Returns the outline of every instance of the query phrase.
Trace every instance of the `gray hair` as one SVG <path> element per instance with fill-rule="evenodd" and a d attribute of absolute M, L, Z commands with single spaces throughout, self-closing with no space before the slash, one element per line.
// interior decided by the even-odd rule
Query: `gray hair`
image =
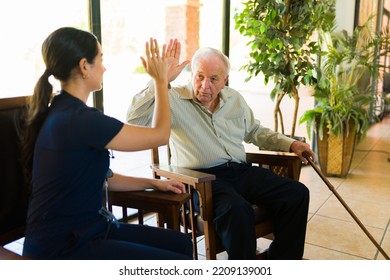
<path fill-rule="evenodd" d="M 226 68 L 226 75 L 228 75 L 230 71 L 230 65 L 229 58 L 219 50 L 209 47 L 204 47 L 199 49 L 193 54 L 192 61 L 191 60 L 192 69 L 195 69 L 198 63 L 199 59 L 202 59 L 200 58 L 206 59 L 210 57 L 214 57 L 216 56 L 220 58 L 220 59 L 224 64 Z"/>

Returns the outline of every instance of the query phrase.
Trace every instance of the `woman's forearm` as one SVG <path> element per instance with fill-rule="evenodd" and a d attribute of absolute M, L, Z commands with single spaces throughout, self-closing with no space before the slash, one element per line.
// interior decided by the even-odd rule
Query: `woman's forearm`
<path fill-rule="evenodd" d="M 155 179 L 134 177 L 122 175 L 120 174 L 114 173 L 112 177 L 108 179 L 108 186 L 109 190 L 116 191 L 131 191 L 144 190 L 150 188 L 154 188 L 154 184 L 153 183 Z"/>
<path fill-rule="evenodd" d="M 166 78 L 164 79 L 154 80 L 155 91 L 156 89 L 155 98 L 155 103 L 153 119 L 152 123 L 152 127 L 158 128 L 160 132 L 160 136 L 164 136 L 165 140 L 166 140 L 164 144 L 168 142 L 170 134 L 171 116 L 168 93 L 167 94 L 168 88 L 168 83 Z"/>

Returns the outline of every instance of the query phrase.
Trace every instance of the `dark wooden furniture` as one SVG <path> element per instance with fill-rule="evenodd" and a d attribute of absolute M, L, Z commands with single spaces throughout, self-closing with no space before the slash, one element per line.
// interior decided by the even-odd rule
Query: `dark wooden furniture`
<path fill-rule="evenodd" d="M 0 237 L 0 259 L 18 259 L 23 257 L 3 248 L 3 246 L 21 238 L 24 236 L 28 202 L 29 189 L 24 179 L 22 166 L 20 160 L 20 150 L 21 130 L 23 126 L 23 116 L 25 112 L 26 97 L 16 97 L 12 98 L 6 98 L 0 99 L 0 127 L 1 131 L 0 144 Z"/>
<path fill-rule="evenodd" d="M 176 230 L 180 230 L 180 210 L 190 198 L 189 193 L 177 194 L 170 192 L 166 192 L 151 190 L 149 191 L 140 191 L 118 192 L 110 191 L 108 196 L 109 206 L 109 210 L 112 211 L 112 206 L 118 206 L 122 207 L 123 221 L 127 223 L 127 208 L 131 208 L 138 209 L 138 222 L 143 225 L 143 212 L 153 212 L 158 213 L 157 218 L 157 226 L 169 228 Z"/>

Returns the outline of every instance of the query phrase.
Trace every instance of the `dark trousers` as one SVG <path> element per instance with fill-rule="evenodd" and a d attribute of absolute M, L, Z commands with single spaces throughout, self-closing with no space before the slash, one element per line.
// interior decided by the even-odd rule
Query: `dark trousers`
<path fill-rule="evenodd" d="M 221 239 L 230 259 L 254 259 L 256 255 L 256 239 L 254 225 L 254 214 L 251 204 L 261 203 L 267 207 L 272 215 L 275 227 L 274 232 L 275 237 L 269 249 L 268 254 L 268 259 L 302 259 L 304 248 L 309 200 L 309 191 L 303 184 L 294 180 L 276 175 L 267 169 L 261 168 L 247 164 L 229 164 L 206 169 L 197 169 L 200 171 L 217 175 L 212 184 L 214 211 L 214 222 L 217 235 Z"/>
<path fill-rule="evenodd" d="M 89 241 L 89 243 L 71 257 L 75 259 L 115 259 L 138 260 L 189 260 L 193 259 L 192 243 L 191 238 L 178 231 L 153 227 L 149 226 L 129 224 L 120 224 L 120 228 L 116 228 L 115 225 L 111 225 L 107 238 L 99 238 Z"/>
<path fill-rule="evenodd" d="M 97 220 L 87 223 L 83 226 L 73 230 L 66 234 L 48 235 L 46 238 L 42 237 L 44 233 L 40 235 L 35 234 L 26 237 L 23 255 L 35 259 L 71 259 L 104 260 L 187 260 L 193 259 L 193 251 L 192 242 L 190 237 L 178 231 L 143 225 L 129 224 L 121 223 L 119 229 L 112 223 L 109 227 L 106 218 L 100 217 Z"/>

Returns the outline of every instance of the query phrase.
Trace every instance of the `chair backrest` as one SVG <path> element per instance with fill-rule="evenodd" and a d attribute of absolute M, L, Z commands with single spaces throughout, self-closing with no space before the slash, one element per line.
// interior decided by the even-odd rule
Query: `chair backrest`
<path fill-rule="evenodd" d="M 171 157 L 169 145 L 165 145 L 165 146 L 156 147 L 152 149 L 151 150 L 151 163 L 154 164 L 158 164 L 163 163 L 170 164 L 170 161 Z"/>
<path fill-rule="evenodd" d="M 23 169 L 20 160 L 20 147 L 21 133 L 23 125 L 23 116 L 26 110 L 26 97 L 16 97 L 14 98 L 6 98 L 0 99 L 0 128 L 1 132 L 0 143 L 0 245 L 5 245 L 24 236 L 28 203 L 29 188 L 25 181 L 23 174 Z"/>
<path fill-rule="evenodd" d="M 275 174 L 282 176 L 289 177 L 295 180 L 299 180 L 302 163 L 298 156 L 295 153 L 287 152 L 263 151 L 253 145 L 246 145 L 246 152 L 247 160 L 253 164 L 261 166 L 265 168 L 271 169 Z M 170 164 L 171 156 L 169 145 L 165 145 L 167 146 L 157 147 L 151 149 L 151 163 L 156 165 L 162 163 Z M 303 137 L 293 137 L 299 141 L 306 142 L 306 139 Z"/>

